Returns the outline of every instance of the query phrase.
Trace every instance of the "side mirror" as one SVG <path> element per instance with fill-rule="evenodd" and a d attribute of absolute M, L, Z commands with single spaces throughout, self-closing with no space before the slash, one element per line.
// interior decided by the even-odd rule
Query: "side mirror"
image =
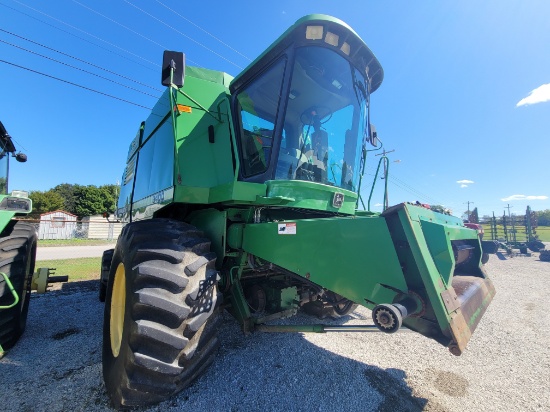
<path fill-rule="evenodd" d="M 170 51 L 166 50 L 163 54 L 162 75 L 161 81 L 163 85 L 169 87 L 172 83 L 178 87 L 182 87 L 184 83 L 185 69 L 185 55 L 181 52 Z M 173 73 L 172 78 L 171 75 L 172 71 Z"/>
<path fill-rule="evenodd" d="M 376 129 L 374 125 L 372 124 L 370 124 L 370 135 L 368 138 L 369 143 L 373 146 L 377 147 L 379 141 L 378 141 Z"/>
<path fill-rule="evenodd" d="M 16 160 L 19 162 L 23 163 L 27 161 L 27 155 L 23 153 L 20 152 L 15 155 Z"/>

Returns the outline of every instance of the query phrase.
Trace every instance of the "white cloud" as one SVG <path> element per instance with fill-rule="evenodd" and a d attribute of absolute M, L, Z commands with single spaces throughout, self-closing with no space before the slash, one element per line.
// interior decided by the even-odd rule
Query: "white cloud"
<path fill-rule="evenodd" d="M 516 107 L 524 106 L 534 104 L 550 101 L 550 83 L 544 84 L 535 89 L 530 92 L 528 96 L 520 100 L 516 105 Z"/>
<path fill-rule="evenodd" d="M 377 203 L 373 206 L 377 207 L 381 207 L 384 205 L 380 203 Z"/>
<path fill-rule="evenodd" d="M 469 185 L 474 183 L 474 181 L 464 179 L 462 180 L 458 180 L 457 182 L 460 186 L 460 188 L 467 188 L 468 186 Z"/>
<path fill-rule="evenodd" d="M 543 196 L 545 195 L 540 196 L 536 196 L 530 195 L 529 196 L 523 195 L 513 195 L 508 197 L 500 199 L 503 201 L 525 200 L 544 200 L 548 199 L 548 196 Z"/>

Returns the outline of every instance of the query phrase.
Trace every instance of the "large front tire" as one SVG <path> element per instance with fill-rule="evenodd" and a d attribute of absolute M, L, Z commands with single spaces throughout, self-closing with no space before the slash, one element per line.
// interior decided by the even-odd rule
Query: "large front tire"
<path fill-rule="evenodd" d="M 215 255 L 210 250 L 210 242 L 203 234 L 191 225 L 166 219 L 152 219 L 126 225 L 120 236 L 113 256 L 107 289 L 103 333 L 103 375 L 108 394 L 114 407 L 151 405 L 166 399 L 186 387 L 204 371 L 213 361 L 219 345 L 217 334 L 217 272 L 215 268 Z"/>
<path fill-rule="evenodd" d="M 0 236 L 0 271 L 7 275 L 19 297 L 19 303 L 10 309 L 0 310 L 0 345 L 5 349 L 11 348 L 25 331 L 30 299 L 32 278 L 35 267 L 37 240 L 37 235 L 34 226 L 23 222 L 11 221 Z M 8 306 L 15 301 L 2 277 L 0 284 L 0 306 Z"/>
<path fill-rule="evenodd" d="M 103 252 L 102 257 L 100 274 L 99 289 L 98 291 L 99 295 L 99 302 L 105 302 L 106 297 L 106 293 L 109 275 L 110 270 L 113 256 L 114 252 L 114 249 L 108 249 Z"/>

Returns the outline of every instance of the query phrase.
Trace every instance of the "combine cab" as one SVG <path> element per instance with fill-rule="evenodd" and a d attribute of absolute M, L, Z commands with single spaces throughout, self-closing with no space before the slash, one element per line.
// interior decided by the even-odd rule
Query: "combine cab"
<path fill-rule="evenodd" d="M 101 300 L 105 299 L 103 369 L 107 391 L 115 407 L 157 403 L 187 386 L 213 361 L 218 344 L 217 319 L 222 306 L 236 318 L 245 333 L 256 331 L 299 331 L 326 332 L 347 326 L 309 325 L 272 325 L 270 321 L 294 315 L 300 309 L 325 317 L 345 316 L 359 304 L 372 310 L 373 323 L 354 329 L 394 333 L 403 325 L 447 347 L 454 355 L 461 355 L 496 291 L 481 265 L 482 251 L 477 233 L 465 227 L 459 219 L 404 202 L 378 213 L 358 209 L 361 185 L 368 152 L 379 148 L 370 117 L 371 96 L 383 82 L 382 65 L 357 34 L 342 21 L 321 14 L 301 18 L 235 79 L 221 72 L 185 66 L 183 53 L 165 52 L 162 81 L 168 88 L 130 144 L 116 216 L 126 222 L 115 249 L 107 252 L 103 258 Z"/>

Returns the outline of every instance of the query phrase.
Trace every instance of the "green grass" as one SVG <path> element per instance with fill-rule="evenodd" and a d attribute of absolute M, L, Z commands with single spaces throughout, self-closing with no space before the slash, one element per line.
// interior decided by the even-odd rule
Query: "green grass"
<path fill-rule="evenodd" d="M 546 227 L 542 228 L 540 227 L 536 230 L 538 237 L 539 235 L 539 239 L 544 242 L 550 242 L 550 227 Z"/>
<path fill-rule="evenodd" d="M 92 239 L 67 239 L 65 240 L 38 240 L 38 246 L 42 247 L 65 246 L 89 246 L 111 244 L 116 243 L 116 239 L 114 240 Z"/>
<path fill-rule="evenodd" d="M 544 242 L 550 242 L 550 226 L 540 226 L 536 228 L 536 233 L 540 240 Z M 525 233 L 525 226 L 516 226 L 516 236 L 518 241 L 524 241 L 526 236 Z M 490 239 L 491 233 L 491 227 L 487 224 L 483 224 L 485 232 L 484 239 Z M 497 225 L 497 229 L 498 237 L 504 237 L 504 231 L 502 225 Z M 507 230 L 511 230 L 510 225 Z"/>
<path fill-rule="evenodd" d="M 59 260 L 48 260 L 36 262 L 36 268 L 46 267 L 51 268 L 56 268 L 55 275 L 69 275 L 69 282 L 99 279 L 101 266 L 101 257 L 95 257 L 93 258 L 63 259 Z"/>

